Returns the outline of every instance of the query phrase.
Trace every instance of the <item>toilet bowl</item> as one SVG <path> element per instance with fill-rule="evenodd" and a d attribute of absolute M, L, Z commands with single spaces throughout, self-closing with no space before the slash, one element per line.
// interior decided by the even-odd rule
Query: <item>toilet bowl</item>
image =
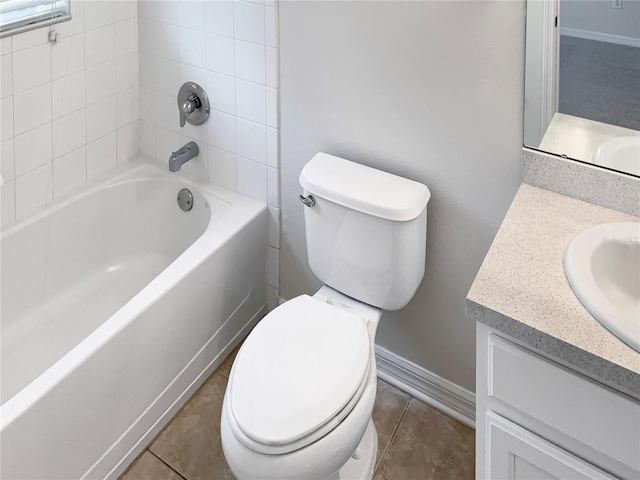
<path fill-rule="evenodd" d="M 300 182 L 304 189 L 305 221 L 309 264 L 313 272 L 325 284 L 312 296 L 302 295 L 290 300 L 269 313 L 253 330 L 239 350 L 230 373 L 221 414 L 221 435 L 224 454 L 234 474 L 241 480 L 312 480 L 341 479 L 368 480 L 372 478 L 377 448 L 377 434 L 371 417 L 376 395 L 377 376 L 374 350 L 376 330 L 383 310 L 396 310 L 404 307 L 413 296 L 423 276 L 426 245 L 426 207 L 431 193 L 423 184 L 322 153 L 316 155 L 303 169 Z"/>
<path fill-rule="evenodd" d="M 313 297 L 305 295 L 294 298 L 266 316 L 255 329 L 239 351 L 230 374 L 221 414 L 221 433 L 224 453 L 235 475 L 242 479 L 329 479 L 343 467 L 350 471 L 350 477 L 343 474 L 336 478 L 371 478 L 377 447 L 377 436 L 371 419 L 377 382 L 373 341 L 381 313 L 379 309 L 360 303 L 324 285 Z M 287 340 L 292 337 L 296 339 L 295 344 Z"/>

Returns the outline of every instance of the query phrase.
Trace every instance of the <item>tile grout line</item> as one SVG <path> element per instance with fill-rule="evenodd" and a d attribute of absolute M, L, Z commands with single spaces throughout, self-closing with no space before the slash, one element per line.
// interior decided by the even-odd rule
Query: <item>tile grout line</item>
<path fill-rule="evenodd" d="M 189 480 L 188 479 L 168 463 L 165 461 L 159 456 L 149 449 L 148 448 L 144 451 L 148 452 L 154 457 L 176 474 L 181 478 L 185 480 Z"/>
<path fill-rule="evenodd" d="M 380 470 L 382 466 L 384 457 L 390 448 L 394 441 L 396 437 L 397 432 L 405 416 L 410 404 L 413 397 L 410 396 L 406 403 L 401 415 L 384 449 L 378 462 L 378 465 L 374 466 L 374 478 L 378 474 L 380 474 Z"/>
<path fill-rule="evenodd" d="M 189 480 L 178 472 L 169 464 L 161 458 L 161 457 L 151 450 L 152 446 L 159 437 L 163 434 L 186 407 L 189 402 L 204 386 L 210 378 L 217 374 L 228 380 L 217 368 L 193 394 L 185 403 L 171 418 L 167 423 L 153 438 L 146 446 L 142 452 L 132 461 L 125 471 L 121 474 L 119 478 L 122 478 L 136 462 L 145 452 L 148 452 L 168 466 L 174 471 L 179 474 L 182 479 Z"/>

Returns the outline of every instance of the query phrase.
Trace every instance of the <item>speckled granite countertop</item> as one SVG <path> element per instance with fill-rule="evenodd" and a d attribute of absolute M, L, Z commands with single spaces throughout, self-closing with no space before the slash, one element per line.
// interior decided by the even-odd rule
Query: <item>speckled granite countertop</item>
<path fill-rule="evenodd" d="M 639 218 L 525 184 L 522 184 L 500 228 L 467 296 L 467 317 L 488 325 L 601 382 L 640 398 L 640 354 L 631 349 L 602 327 L 586 310 L 574 294 L 565 276 L 563 261 L 564 249 L 576 234 L 595 224 L 625 221 L 640 222 Z"/>

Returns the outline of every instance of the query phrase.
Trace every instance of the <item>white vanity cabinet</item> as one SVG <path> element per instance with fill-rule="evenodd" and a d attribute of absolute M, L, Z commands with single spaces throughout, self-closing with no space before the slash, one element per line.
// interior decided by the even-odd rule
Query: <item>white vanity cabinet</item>
<path fill-rule="evenodd" d="M 640 402 L 581 375 L 553 361 L 541 356 L 529 347 L 520 346 L 508 336 L 477 322 L 476 443 L 476 479 L 498 480 L 589 479 L 640 479 Z"/>

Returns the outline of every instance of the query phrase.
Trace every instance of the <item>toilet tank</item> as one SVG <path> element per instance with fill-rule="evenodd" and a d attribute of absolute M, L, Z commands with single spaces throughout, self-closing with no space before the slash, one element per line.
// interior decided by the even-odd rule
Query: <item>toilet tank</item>
<path fill-rule="evenodd" d="M 424 275 L 426 248 L 426 209 L 430 194 L 429 189 L 423 184 L 324 153 L 318 153 L 302 170 L 299 181 L 304 190 L 304 196 L 312 195 L 316 204 L 304 208 L 308 260 L 312 271 L 323 283 L 357 300 L 387 310 L 398 310 L 406 306 L 415 293 Z"/>

